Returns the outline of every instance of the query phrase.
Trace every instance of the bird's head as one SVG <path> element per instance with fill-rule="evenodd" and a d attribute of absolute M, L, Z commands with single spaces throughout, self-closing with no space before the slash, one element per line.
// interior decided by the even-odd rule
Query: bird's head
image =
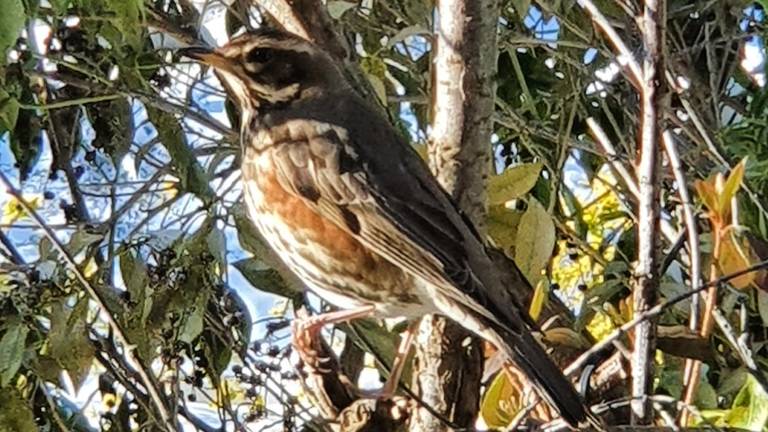
<path fill-rule="evenodd" d="M 257 110 L 262 107 L 279 105 L 339 88 L 346 82 L 330 56 L 324 51 L 314 44 L 291 34 L 273 30 L 261 30 L 239 36 L 220 48 L 213 49 L 209 48 L 193 47 L 182 49 L 179 53 L 215 68 L 229 95 L 245 110 Z"/>

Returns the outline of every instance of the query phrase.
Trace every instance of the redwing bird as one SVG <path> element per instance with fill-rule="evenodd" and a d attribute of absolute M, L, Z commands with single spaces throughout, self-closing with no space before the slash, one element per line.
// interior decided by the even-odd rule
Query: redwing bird
<path fill-rule="evenodd" d="M 574 427 L 591 419 L 578 393 L 532 336 L 533 323 L 504 287 L 476 231 L 460 213 L 419 156 L 371 102 L 362 98 L 353 90 L 332 58 L 319 47 L 295 36 L 272 30 L 264 30 L 238 37 L 220 49 L 188 48 L 182 54 L 214 67 L 231 97 L 239 104 L 241 114 L 242 172 L 245 200 L 251 219 L 272 248 L 311 290 L 342 309 L 330 319 L 348 318 L 372 314 L 380 318 L 402 316 L 416 318 L 432 313 L 444 314 L 494 344 L 529 377 L 539 392 Z M 313 324 L 323 324 L 330 320 L 319 318 Z"/>

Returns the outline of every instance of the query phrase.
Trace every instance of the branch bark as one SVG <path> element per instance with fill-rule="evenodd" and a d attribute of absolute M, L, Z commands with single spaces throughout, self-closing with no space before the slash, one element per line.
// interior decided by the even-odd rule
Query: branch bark
<path fill-rule="evenodd" d="M 659 151 L 661 139 L 665 94 L 664 61 L 663 57 L 664 39 L 665 0 L 646 0 L 644 4 L 642 24 L 644 55 L 640 88 L 641 109 L 640 158 L 638 166 L 638 187 L 640 195 L 638 210 L 638 260 L 633 289 L 633 310 L 635 315 L 645 313 L 656 304 L 658 285 L 658 257 L 659 203 L 658 173 L 660 168 Z M 651 404 L 647 397 L 652 384 L 653 355 L 655 348 L 655 323 L 649 320 L 638 324 L 634 331 L 634 343 L 632 359 L 632 399 L 631 408 L 633 424 L 650 424 L 653 419 Z"/>
<path fill-rule="evenodd" d="M 494 79 L 497 57 L 496 27 L 498 20 L 498 4 L 496 0 L 439 0 L 437 6 L 434 42 L 432 80 L 432 128 L 429 141 L 429 160 L 431 169 L 443 186 L 480 231 L 485 231 L 486 201 L 486 184 L 491 164 L 490 137 L 492 133 L 495 89 Z M 482 357 L 480 341 L 458 325 L 444 317 L 432 316 L 423 318 L 417 341 L 414 371 L 414 384 L 424 402 L 441 412 L 456 426 L 471 427 L 476 417 L 480 397 L 479 390 L 482 373 Z M 411 417 L 410 431 L 447 431 L 447 425 L 424 408 L 418 408 Z"/>

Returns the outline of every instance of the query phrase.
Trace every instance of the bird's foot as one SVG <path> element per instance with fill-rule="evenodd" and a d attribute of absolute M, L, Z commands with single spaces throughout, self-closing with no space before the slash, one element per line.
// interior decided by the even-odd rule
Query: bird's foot
<path fill-rule="evenodd" d="M 295 312 L 296 316 L 292 323 L 292 345 L 304 362 L 306 364 L 312 367 L 320 368 L 325 358 L 320 358 L 320 353 L 324 351 L 320 345 L 319 333 L 325 325 L 338 323 L 370 316 L 375 309 L 371 306 L 365 306 L 359 308 L 332 312 L 309 316 L 303 308 Z"/>

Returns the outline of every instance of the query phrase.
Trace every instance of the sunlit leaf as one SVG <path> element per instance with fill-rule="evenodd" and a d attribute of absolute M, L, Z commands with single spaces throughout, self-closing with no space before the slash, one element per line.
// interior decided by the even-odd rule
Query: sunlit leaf
<path fill-rule="evenodd" d="M 715 185 L 715 177 L 711 177 L 705 180 L 696 180 L 694 183 L 697 194 L 710 213 L 719 217 L 720 213 L 718 194 Z"/>
<path fill-rule="evenodd" d="M 519 408 L 519 390 L 509 379 L 507 374 L 502 372 L 497 375 L 484 395 L 481 404 L 481 414 L 483 419 L 488 426 L 492 428 L 503 428 L 510 424 Z"/>
<path fill-rule="evenodd" d="M 70 240 L 67 247 L 69 253 L 75 256 L 93 244 L 102 240 L 104 236 L 101 234 L 90 233 L 84 229 L 80 229 L 75 231 Z"/>
<path fill-rule="evenodd" d="M 2 223 L 6 225 L 12 224 L 21 219 L 29 216 L 22 205 L 16 197 L 10 197 L 3 207 L 2 212 Z M 23 198 L 32 209 L 33 210 L 37 210 L 43 205 L 43 198 L 39 195 L 34 195 L 32 196 L 24 196 Z"/>
<path fill-rule="evenodd" d="M 768 422 L 768 396 L 760 384 L 751 375 L 748 376 L 744 385 L 735 398 L 731 408 L 727 415 L 723 419 L 729 427 L 738 428 L 755 431 L 762 431 Z"/>
<path fill-rule="evenodd" d="M 495 244 L 509 256 L 513 255 L 518 228 L 522 216 L 522 212 L 512 211 L 502 206 L 493 206 L 489 208 L 487 223 L 488 234 L 493 240 Z"/>
<path fill-rule="evenodd" d="M 190 308 L 188 308 L 181 333 L 178 339 L 189 344 L 203 331 L 205 311 L 205 305 L 207 302 L 207 297 L 203 296 L 199 296 L 197 302 Z"/>
<path fill-rule="evenodd" d="M 725 209 L 730 207 L 732 198 L 736 195 L 736 193 L 741 186 L 743 180 L 747 159 L 745 158 L 733 168 L 723 186 L 718 198 L 720 209 Z"/>
<path fill-rule="evenodd" d="M 733 227 L 729 227 L 722 234 L 719 254 L 717 258 L 720 269 L 723 275 L 729 275 L 746 269 L 759 261 L 746 237 L 741 234 L 737 228 Z M 729 283 L 735 287 L 741 289 L 748 287 L 755 281 L 758 272 L 751 272 L 730 280 Z"/>
<path fill-rule="evenodd" d="M 555 227 L 551 217 L 546 210 L 535 198 L 530 198 L 528 208 L 521 218 L 517 234 L 515 246 L 515 261 L 522 272 L 531 283 L 536 283 L 541 276 L 542 271 L 551 258 L 556 239 L 555 232 Z"/>
<path fill-rule="evenodd" d="M 536 285 L 529 309 L 529 314 L 534 321 L 537 321 L 549 297 L 549 281 L 545 278 L 541 278 Z"/>
<path fill-rule="evenodd" d="M 508 169 L 498 175 L 490 177 L 488 184 L 488 200 L 490 205 L 503 204 L 508 201 L 522 197 L 534 187 L 539 177 L 543 164 L 541 163 L 531 163 L 529 164 L 521 164 Z"/>
<path fill-rule="evenodd" d="M 375 75 L 369 74 L 367 76 L 370 83 L 381 104 L 386 106 L 387 102 L 387 95 L 386 86 L 383 80 Z"/>

